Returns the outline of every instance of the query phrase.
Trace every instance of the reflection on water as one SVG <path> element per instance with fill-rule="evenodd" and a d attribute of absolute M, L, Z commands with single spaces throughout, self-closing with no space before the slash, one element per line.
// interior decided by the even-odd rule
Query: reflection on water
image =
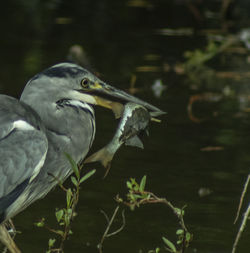
<path fill-rule="evenodd" d="M 112 213 L 116 205 L 113 199 L 117 193 L 124 194 L 126 180 L 132 176 L 138 179 L 147 174 L 147 189 L 165 197 L 179 207 L 186 205 L 186 224 L 194 235 L 194 239 L 190 247 L 190 252 L 230 252 L 238 226 L 233 224 L 241 190 L 250 166 L 250 142 L 249 129 L 250 123 L 248 110 L 241 110 L 244 99 L 244 109 L 248 108 L 247 95 L 249 91 L 249 79 L 240 80 L 216 79 L 216 83 L 191 83 L 183 76 L 177 75 L 175 70 L 183 52 L 204 44 L 204 37 L 171 37 L 154 34 L 155 29 L 173 25 L 191 25 L 194 21 L 185 23 L 193 15 L 180 4 L 181 12 L 188 15 L 178 16 L 177 9 L 166 8 L 172 6 L 159 1 L 159 5 L 152 6 L 151 1 L 141 7 L 135 5 L 134 1 L 8 1 L 5 12 L 1 17 L 2 38 L 0 44 L 2 51 L 0 62 L 0 91 L 17 97 L 27 80 L 37 72 L 50 65 L 67 59 L 68 51 L 72 45 L 78 44 L 83 47 L 88 58 L 88 64 L 105 79 L 115 86 L 129 90 L 132 75 L 137 76 L 133 86 L 138 96 L 168 112 L 161 124 L 152 124 L 149 138 L 145 140 L 145 149 L 141 150 L 129 147 L 123 147 L 114 158 L 111 171 L 106 179 L 102 180 L 104 171 L 100 166 L 96 175 L 83 185 L 78 211 L 78 215 L 73 225 L 73 235 L 66 245 L 65 252 L 97 252 L 96 246 L 99 242 L 107 223 L 99 209 L 103 209 L 108 215 Z M 161 239 L 163 235 L 174 241 L 177 222 L 171 212 L 165 208 L 157 205 L 143 207 L 133 212 L 126 210 L 126 227 L 121 233 L 106 240 L 104 244 L 104 252 L 145 252 L 158 246 L 163 247 Z M 34 204 L 15 218 L 17 229 L 23 232 L 15 239 L 24 252 L 45 252 L 48 238 L 55 236 L 42 229 L 34 228 L 33 223 L 43 216 L 53 225 L 55 208 L 64 206 L 64 193 L 56 189 L 44 199 Z M 109 141 L 117 124 L 110 112 L 97 109 L 97 134 L 93 150 L 97 150 Z M 202 97 L 207 92 L 223 95 L 218 101 L 201 100 L 193 104 L 192 112 L 196 117 L 205 119 L 198 123 L 189 119 L 187 109 L 191 96 L 198 94 Z M 159 98 L 153 95 L 151 87 L 156 80 L 160 80 L 166 87 Z M 249 226 L 240 242 L 239 252 L 249 252 Z M 232 96 L 224 96 L 222 92 L 226 85 L 233 91 Z M 239 57 L 236 63 L 238 68 L 246 64 L 243 57 Z M 200 198 L 199 189 L 210 189 L 208 194 Z M 113 226 L 120 226 L 118 218 Z M 218 67 L 218 61 L 211 64 Z"/>

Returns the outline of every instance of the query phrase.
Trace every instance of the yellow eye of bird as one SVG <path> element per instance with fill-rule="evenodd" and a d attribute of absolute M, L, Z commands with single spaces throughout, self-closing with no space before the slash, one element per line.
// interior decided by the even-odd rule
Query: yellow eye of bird
<path fill-rule="evenodd" d="M 90 84 L 90 80 L 88 78 L 84 78 L 83 80 L 82 78 L 81 85 L 83 88 L 89 88 Z"/>

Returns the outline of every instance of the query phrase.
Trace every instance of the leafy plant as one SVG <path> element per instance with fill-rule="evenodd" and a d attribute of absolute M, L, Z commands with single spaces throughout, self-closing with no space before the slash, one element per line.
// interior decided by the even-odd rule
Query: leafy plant
<path fill-rule="evenodd" d="M 34 224 L 38 227 L 44 227 L 55 234 L 60 238 L 58 239 L 50 238 L 48 242 L 48 249 L 46 253 L 56 252 L 61 253 L 63 252 L 64 244 L 65 240 L 73 233 L 71 229 L 71 225 L 73 220 L 76 215 L 75 209 L 78 203 L 80 192 L 80 185 L 95 173 L 95 169 L 89 172 L 83 176 L 81 176 L 81 171 L 82 167 L 78 167 L 74 160 L 67 154 L 65 154 L 71 165 L 72 169 L 74 173 L 71 177 L 72 187 L 66 189 L 59 181 L 59 185 L 65 193 L 66 197 L 66 206 L 60 209 L 56 208 L 55 215 L 59 228 L 57 229 L 52 228 L 47 225 L 44 217 L 38 222 Z M 58 242 L 59 247 L 54 246 Z"/>
<path fill-rule="evenodd" d="M 163 236 L 162 238 L 164 245 L 165 250 L 174 253 L 184 253 L 185 249 L 187 249 L 191 241 L 193 236 L 187 229 L 185 225 L 183 217 L 184 215 L 184 207 L 180 209 L 172 205 L 167 199 L 158 197 L 153 192 L 145 191 L 146 179 L 145 175 L 138 184 L 135 179 L 131 178 L 127 183 L 128 192 L 126 196 L 128 199 L 124 200 L 118 196 L 116 198 L 117 203 L 122 203 L 130 207 L 131 210 L 133 210 L 137 207 L 139 207 L 143 204 L 151 204 L 160 203 L 168 206 L 178 218 L 181 228 L 176 230 L 177 240 L 175 244 Z M 149 253 L 156 253 L 160 252 L 160 248 L 157 247 L 155 250 L 150 250 Z"/>

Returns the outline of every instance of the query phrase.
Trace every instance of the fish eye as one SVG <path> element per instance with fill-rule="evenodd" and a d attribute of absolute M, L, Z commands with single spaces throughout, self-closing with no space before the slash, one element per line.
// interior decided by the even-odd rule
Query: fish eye
<path fill-rule="evenodd" d="M 90 84 L 90 80 L 87 78 L 83 78 L 81 82 L 81 86 L 84 88 L 89 88 Z"/>

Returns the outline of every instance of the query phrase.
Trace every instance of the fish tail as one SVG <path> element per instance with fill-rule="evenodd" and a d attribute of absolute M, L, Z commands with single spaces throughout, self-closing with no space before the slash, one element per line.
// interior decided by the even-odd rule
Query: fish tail
<path fill-rule="evenodd" d="M 105 178 L 109 171 L 111 166 L 111 162 L 113 158 L 114 154 L 114 153 L 109 152 L 105 146 L 104 148 L 103 148 L 90 156 L 86 159 L 85 159 L 84 163 L 100 162 L 106 169 L 106 171 L 104 176 Z"/>

